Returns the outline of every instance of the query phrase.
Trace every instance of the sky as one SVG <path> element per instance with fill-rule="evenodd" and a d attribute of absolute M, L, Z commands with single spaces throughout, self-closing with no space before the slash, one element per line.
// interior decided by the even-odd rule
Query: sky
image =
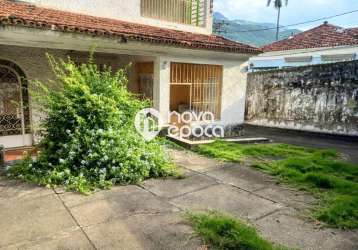
<path fill-rule="evenodd" d="M 282 11 L 281 24 L 285 25 L 297 23 L 305 21 L 334 15 L 355 10 L 358 10 L 358 0 L 288 0 L 288 6 L 283 8 Z M 277 12 L 273 6 L 267 8 L 267 0 L 214 0 L 214 10 L 222 13 L 222 14 L 230 19 L 241 19 L 250 21 L 275 23 L 277 18 Z M 358 12 L 355 13 L 336 18 L 328 19 L 329 23 L 344 27 L 358 27 Z M 319 21 L 314 23 L 296 26 L 291 28 L 296 28 L 304 30 L 317 26 L 323 23 L 323 21 Z"/>

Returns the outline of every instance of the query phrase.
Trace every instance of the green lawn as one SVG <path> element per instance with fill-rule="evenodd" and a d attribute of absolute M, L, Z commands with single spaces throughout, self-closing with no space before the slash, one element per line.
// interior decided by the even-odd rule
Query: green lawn
<path fill-rule="evenodd" d="M 188 214 L 188 218 L 196 233 L 201 236 L 205 243 L 210 246 L 210 249 L 227 250 L 285 250 L 285 247 L 277 246 L 266 240 L 260 237 L 254 228 L 230 216 L 221 214 L 216 212 L 212 212 L 210 213 Z"/>
<path fill-rule="evenodd" d="M 333 226 L 348 229 L 358 228 L 358 165 L 350 164 L 340 159 L 340 155 L 334 150 L 321 150 L 290 145 L 282 144 L 267 144 L 245 145 L 220 141 L 211 144 L 199 146 L 196 151 L 204 155 L 227 161 L 235 162 L 248 163 L 252 166 L 271 175 L 276 176 L 286 183 L 292 184 L 301 189 L 308 190 L 320 200 L 320 204 L 314 209 L 313 214 L 318 220 L 325 222 Z"/>

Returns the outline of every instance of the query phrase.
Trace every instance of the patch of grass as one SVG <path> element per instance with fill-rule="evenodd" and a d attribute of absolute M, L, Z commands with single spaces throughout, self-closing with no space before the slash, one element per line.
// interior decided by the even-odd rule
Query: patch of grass
<path fill-rule="evenodd" d="M 211 249 L 226 250 L 283 250 L 288 248 L 275 245 L 268 241 L 260 237 L 254 228 L 228 215 L 221 214 L 217 212 L 212 212 L 208 213 L 202 213 L 196 214 L 192 213 L 188 213 L 188 218 L 196 233 L 200 235 L 204 240 L 205 244 L 209 245 Z"/>
<path fill-rule="evenodd" d="M 287 183 L 292 184 L 301 189 L 308 190 L 321 200 L 320 205 L 315 209 L 314 214 L 316 218 L 333 226 L 349 229 L 358 228 L 358 166 L 343 161 L 339 158 L 339 154 L 334 150 L 324 150 L 314 149 L 283 144 L 269 144 L 247 145 L 218 141 L 212 144 L 198 146 L 197 152 L 209 156 L 222 160 L 236 162 L 244 162 L 250 158 L 254 158 L 255 162 L 252 166 L 266 173 L 276 176 Z"/>
<path fill-rule="evenodd" d="M 159 143 L 169 149 L 172 149 L 182 151 L 187 149 L 182 146 L 172 141 L 171 140 L 164 137 L 158 137 L 157 140 Z"/>
<path fill-rule="evenodd" d="M 263 158 L 268 157 L 278 157 L 280 158 L 294 156 L 306 156 L 312 153 L 313 150 L 297 146 L 290 145 L 284 144 L 253 144 L 255 145 L 248 144 L 244 144 L 246 145 L 231 142 L 217 141 L 215 143 L 211 144 L 200 145 L 197 149 L 199 153 L 219 159 L 227 161 L 240 162 L 244 161 L 248 156 L 253 157 Z M 331 155 L 335 156 L 338 154 L 334 151 L 326 151 Z"/>

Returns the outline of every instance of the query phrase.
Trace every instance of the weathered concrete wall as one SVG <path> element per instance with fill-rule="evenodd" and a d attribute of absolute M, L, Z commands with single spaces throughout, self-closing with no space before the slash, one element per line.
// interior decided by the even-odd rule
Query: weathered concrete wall
<path fill-rule="evenodd" d="M 247 123 L 258 125 L 310 131 L 338 134 L 353 135 L 358 136 L 358 61 L 300 67 L 274 71 L 250 73 L 248 76 L 248 81 L 246 101 L 246 119 Z"/>

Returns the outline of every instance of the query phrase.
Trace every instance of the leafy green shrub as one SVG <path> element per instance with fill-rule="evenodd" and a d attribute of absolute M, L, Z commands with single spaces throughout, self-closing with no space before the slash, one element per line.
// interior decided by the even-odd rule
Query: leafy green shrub
<path fill-rule="evenodd" d="M 148 106 L 147 102 L 141 101 L 134 95 L 127 90 L 127 81 L 125 68 L 113 73 L 109 67 L 100 72 L 91 59 L 88 64 L 77 65 L 69 59 L 66 61 L 48 56 L 51 65 L 56 77 L 55 85 L 50 88 L 45 84 L 40 82 L 36 83 L 37 88 L 42 90 L 40 95 L 36 94 L 37 100 L 46 113 L 46 117 L 42 122 L 42 126 L 45 132 L 39 146 L 40 152 L 37 160 L 28 159 L 10 169 L 9 176 L 16 177 L 49 186 L 64 185 L 69 189 L 87 193 L 97 188 L 106 188 L 116 183 L 121 184 L 137 183 L 146 178 L 167 176 L 173 173 L 174 169 L 157 141 L 147 142 L 134 130 L 134 117 L 139 110 Z"/>

